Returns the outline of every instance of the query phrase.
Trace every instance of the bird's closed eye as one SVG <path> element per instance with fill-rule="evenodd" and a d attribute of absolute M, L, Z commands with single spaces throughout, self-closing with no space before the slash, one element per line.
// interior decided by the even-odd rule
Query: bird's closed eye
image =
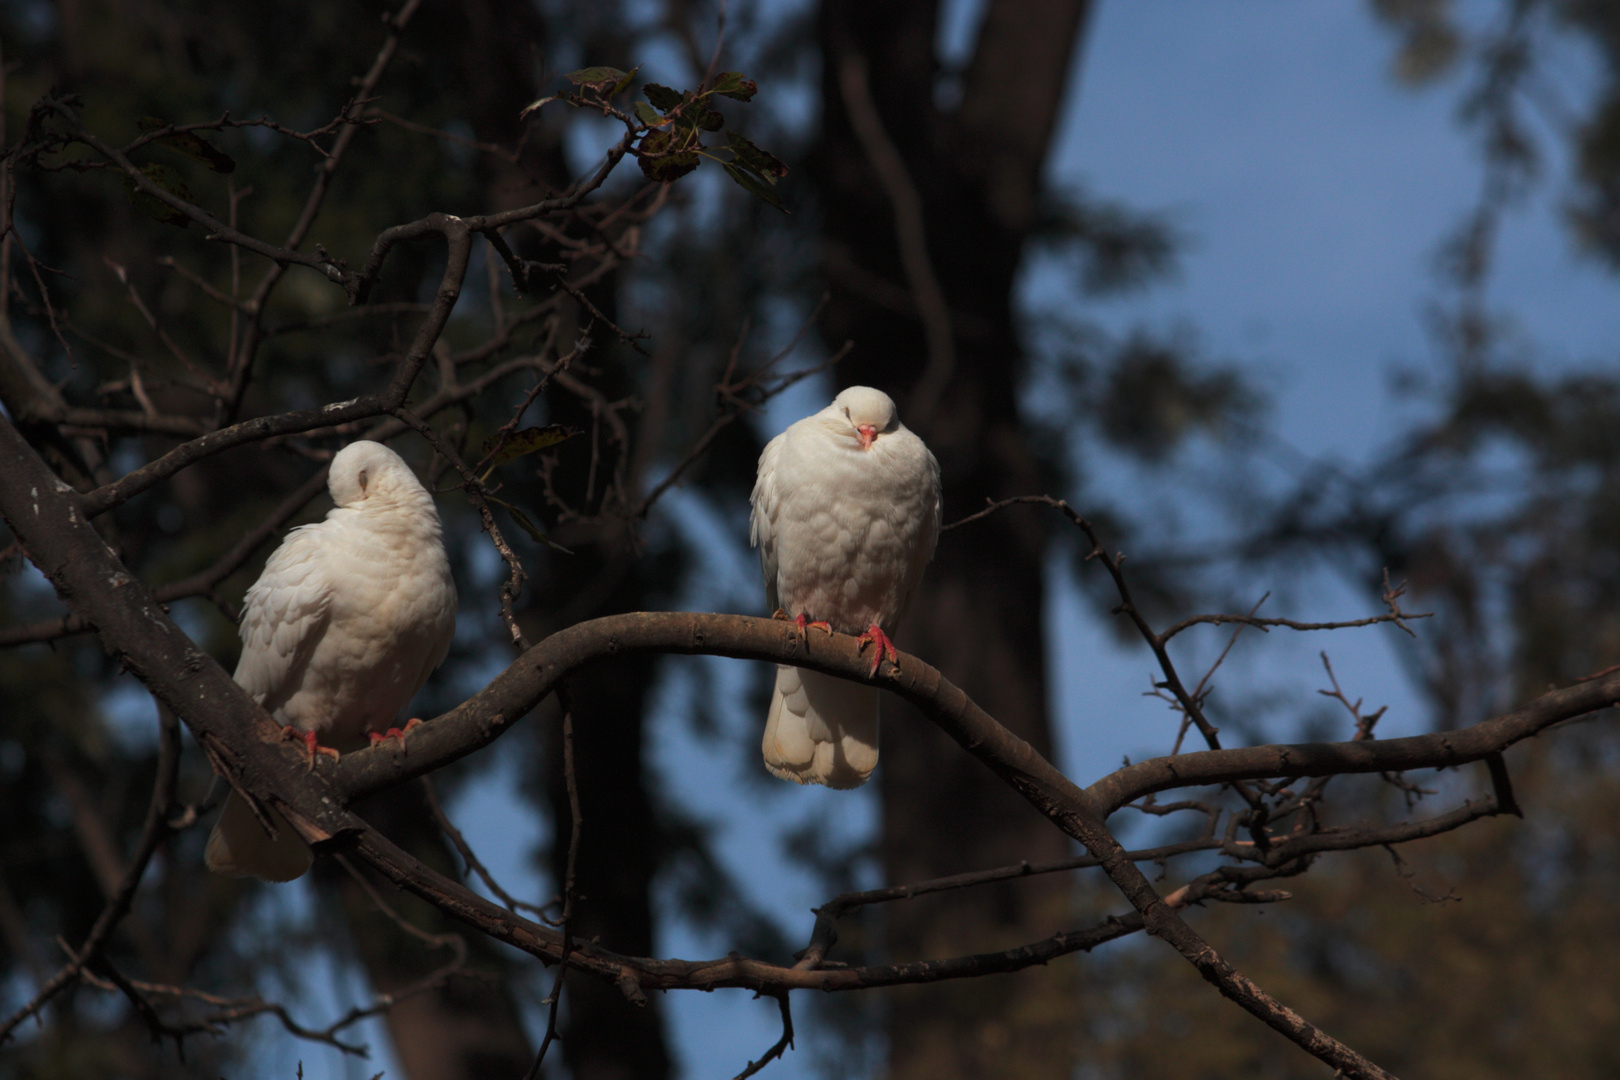
<path fill-rule="evenodd" d="M 367 490 L 368 484 L 368 470 L 361 470 L 358 475 L 358 481 L 363 493 Z"/>

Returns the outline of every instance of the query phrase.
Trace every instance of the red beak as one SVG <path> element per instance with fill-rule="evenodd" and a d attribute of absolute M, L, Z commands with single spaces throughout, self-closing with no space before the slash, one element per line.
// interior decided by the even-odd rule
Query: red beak
<path fill-rule="evenodd" d="M 863 450 L 870 449 L 877 435 L 877 430 L 874 425 L 868 424 L 864 424 L 857 427 L 858 437 Z"/>

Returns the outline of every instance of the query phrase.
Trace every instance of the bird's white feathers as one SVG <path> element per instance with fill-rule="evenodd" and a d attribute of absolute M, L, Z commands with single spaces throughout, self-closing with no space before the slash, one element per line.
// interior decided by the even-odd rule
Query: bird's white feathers
<path fill-rule="evenodd" d="M 367 733 L 391 726 L 449 649 L 454 628 L 456 595 L 433 499 L 400 456 L 381 444 L 363 440 L 346 446 L 332 461 L 328 483 L 335 505 L 323 521 L 292 530 L 246 595 L 240 630 L 243 646 L 234 679 L 280 723 L 315 734 L 322 745 L 346 751 L 365 745 Z M 273 841 L 234 790 L 209 840 L 206 861 L 215 872 L 287 881 L 308 869 L 311 853 L 283 821 L 276 820 L 279 836 Z"/>
<path fill-rule="evenodd" d="M 801 668 L 779 665 L 761 748 L 767 769 L 777 777 L 801 783 L 817 783 L 839 789 L 858 787 L 868 779 L 878 760 L 880 690 Z"/>
<path fill-rule="evenodd" d="M 752 497 L 751 542 L 759 548 L 769 606 L 829 624 L 840 633 L 859 633 L 875 623 L 887 633 L 895 628 L 933 553 L 941 521 L 939 466 L 922 441 L 900 423 L 893 401 L 875 388 L 850 387 L 825 409 L 790 426 L 764 448 Z M 779 666 L 763 743 L 766 768 L 781 778 L 847 789 L 866 781 L 878 761 L 878 689 L 788 666 Z"/>

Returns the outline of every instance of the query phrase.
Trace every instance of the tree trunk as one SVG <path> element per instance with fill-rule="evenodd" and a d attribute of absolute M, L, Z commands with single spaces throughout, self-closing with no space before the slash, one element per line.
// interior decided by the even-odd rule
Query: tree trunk
<path fill-rule="evenodd" d="M 398 1001 L 385 1015 L 393 1047 L 405 1075 L 413 1080 L 481 1080 L 486 1077 L 519 1077 L 527 1070 L 533 1055 L 507 978 L 510 968 L 494 943 L 454 922 L 419 899 L 400 892 L 369 870 L 360 869 L 382 900 L 403 919 L 429 935 L 459 934 L 468 946 L 467 975 L 454 977 L 439 987 Z M 392 994 L 448 964 L 455 954 L 448 948 L 432 948 L 381 913 L 365 890 L 336 863 L 318 860 L 318 880 L 339 897 L 351 940 L 375 993 Z M 361 808 L 364 816 L 404 849 L 453 879 L 457 877 L 453 859 L 416 783 L 377 794 Z"/>
<path fill-rule="evenodd" d="M 650 892 L 656 861 L 657 832 L 643 775 L 643 716 L 654 663 L 643 660 L 592 667 L 569 682 L 574 756 L 581 825 L 576 861 L 573 935 L 634 956 L 653 955 L 653 919 Z M 635 1006 L 616 988 L 588 975 L 571 975 L 565 982 L 564 1005 L 568 1019 L 563 1032 L 562 1053 L 574 1080 L 658 1080 L 669 1075 L 670 1064 L 662 1033 L 661 1012 L 653 1000 Z M 564 882 L 572 817 L 565 775 L 560 716 L 548 705 L 537 718 L 544 724 L 546 780 L 555 826 L 552 861 L 557 882 Z"/>
<path fill-rule="evenodd" d="M 988 499 L 1044 491 L 1050 475 L 1020 421 L 1017 396 L 1025 367 L 1014 314 L 1014 287 L 1025 241 L 1036 220 L 1041 174 L 1087 6 L 1083 0 L 994 0 L 986 11 L 958 110 L 948 114 L 935 107 L 937 6 L 925 0 L 884 5 L 825 0 L 820 26 L 824 75 L 821 137 L 810 164 L 824 210 L 824 266 L 834 292 L 824 329 L 830 341 L 854 340 L 857 351 L 840 369 L 844 382 L 877 384 L 898 398 L 902 418 L 925 438 L 943 466 L 946 521 L 980 510 Z M 1001 514 L 944 537 L 901 633 L 900 645 L 935 664 L 992 714 L 1046 755 L 1051 751 L 1043 635 L 1045 529 L 1030 515 Z M 891 884 L 1067 853 L 1064 837 L 956 747 L 891 699 L 883 736 L 884 864 Z M 1065 1076 L 1075 1061 L 1073 969 L 1063 965 L 997 980 L 997 986 L 951 982 L 894 993 L 888 1002 L 890 1073 L 893 1077 Z M 1046 879 L 950 894 L 943 902 L 914 901 L 890 918 L 886 941 L 894 961 L 972 953 L 1039 939 L 1062 925 L 1069 905 L 1069 883 Z M 909 202 L 920 211 L 922 242 L 903 228 Z M 902 175 L 882 168 L 885 139 L 904 165 Z"/>
<path fill-rule="evenodd" d="M 581 940 L 597 939 L 608 948 L 638 956 L 653 955 L 652 887 L 661 836 L 644 774 L 644 721 L 657 664 L 652 657 L 625 657 L 612 664 L 592 666 L 569 680 L 575 783 L 581 829 L 575 856 L 575 901 L 570 932 Z M 524 628 L 533 640 L 582 620 L 610 613 L 655 607 L 658 585 L 678 579 L 680 562 L 667 551 L 635 549 L 632 534 L 616 524 L 561 523 L 555 534 L 574 554 L 549 556 L 537 567 Z M 574 1080 L 661 1080 L 669 1075 L 670 1063 L 663 1033 L 660 995 L 638 1005 L 598 979 L 576 974 L 565 979 L 561 1053 Z M 552 698 L 533 717 L 541 747 L 538 787 L 553 823 L 550 863 L 559 894 L 565 887 L 573 815 L 567 781 L 561 712 Z M 605 390 L 613 399 L 628 393 L 632 383 L 623 358 L 610 345 L 597 354 Z M 585 491 L 592 458 L 588 453 L 560 454 L 555 479 L 561 490 Z M 557 399 L 547 419 L 589 431 L 594 418 L 577 400 Z M 616 307 L 613 282 L 592 290 L 593 303 L 612 317 Z M 598 481 L 613 469 L 614 448 L 605 450 Z M 519 502 L 545 505 L 537 489 Z"/>

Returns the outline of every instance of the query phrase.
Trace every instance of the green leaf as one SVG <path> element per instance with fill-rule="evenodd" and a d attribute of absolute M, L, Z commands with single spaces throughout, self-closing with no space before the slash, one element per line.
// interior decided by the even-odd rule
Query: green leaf
<path fill-rule="evenodd" d="M 617 84 L 628 77 L 630 73 L 608 66 L 593 66 L 567 73 L 564 77 L 576 85 L 587 86 L 600 86 L 608 84 Z"/>
<path fill-rule="evenodd" d="M 747 138 L 733 131 L 728 131 L 727 136 L 731 149 L 738 160 L 751 171 L 760 174 L 762 178 L 773 184 L 788 173 L 788 166 L 766 151 L 760 148 Z"/>
<path fill-rule="evenodd" d="M 651 180 L 668 183 L 676 180 L 697 168 L 700 160 L 698 153 L 694 150 L 677 150 L 674 138 L 668 130 L 655 130 L 643 137 L 639 147 L 638 164 L 644 174 Z"/>
<path fill-rule="evenodd" d="M 779 197 L 772 187 L 755 174 L 744 169 L 735 163 L 729 162 L 722 165 L 725 170 L 738 185 L 768 204 L 785 213 L 787 212 Z"/>
<path fill-rule="evenodd" d="M 648 83 L 642 89 L 649 102 L 661 112 L 667 112 L 680 104 L 685 98 L 684 94 L 669 87 L 658 84 Z"/>
<path fill-rule="evenodd" d="M 730 71 L 717 74 L 712 92 L 741 101 L 749 101 L 757 93 L 758 87 L 756 82 L 745 78 L 739 72 Z"/>
<path fill-rule="evenodd" d="M 618 81 L 607 95 L 609 97 L 615 96 L 625 90 L 633 80 L 636 73 L 639 69 L 639 64 L 628 72 Z"/>
<path fill-rule="evenodd" d="M 130 184 L 132 201 L 135 207 L 148 216 L 162 223 L 186 228 L 190 220 L 185 214 L 154 196 L 138 189 L 131 179 Z M 194 200 L 178 171 L 166 165 L 153 163 L 142 167 L 141 172 L 150 183 L 187 202 Z"/>
<path fill-rule="evenodd" d="M 705 110 L 702 115 L 700 125 L 703 130 L 712 132 L 720 130 L 724 125 L 725 121 L 723 116 L 716 110 Z"/>
<path fill-rule="evenodd" d="M 209 143 L 194 132 L 175 132 L 156 140 L 159 144 L 200 162 L 215 173 L 229 174 L 235 170 L 236 164 L 232 158 Z M 139 122 L 140 129 L 149 133 L 169 126 L 166 122 L 154 117 L 144 117 Z"/>
<path fill-rule="evenodd" d="M 637 117 L 644 123 L 650 126 L 655 126 L 662 123 L 662 118 L 658 111 L 646 102 L 637 101 L 633 103 L 633 109 Z"/>
<path fill-rule="evenodd" d="M 532 539 L 564 554 L 574 554 L 571 550 L 553 541 L 539 528 L 518 508 L 509 504 L 505 504 L 511 517 Z"/>
<path fill-rule="evenodd" d="M 581 429 L 553 423 L 544 427 L 529 428 L 515 433 L 508 438 L 490 460 L 488 468 L 492 469 L 510 461 L 557 444 L 581 433 Z M 482 445 L 480 459 L 489 455 L 496 445 L 497 437 L 493 436 Z"/>

